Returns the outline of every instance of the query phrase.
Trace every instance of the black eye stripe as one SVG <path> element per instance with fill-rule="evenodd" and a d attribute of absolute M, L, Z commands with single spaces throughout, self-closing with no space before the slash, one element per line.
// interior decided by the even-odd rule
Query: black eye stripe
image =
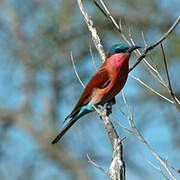
<path fill-rule="evenodd" d="M 107 56 L 109 57 L 113 55 L 113 54 L 120 53 L 126 53 L 129 48 L 125 48 L 123 49 L 115 49 L 111 51 L 108 52 Z"/>
<path fill-rule="evenodd" d="M 124 49 L 123 50 L 121 49 L 116 49 L 115 52 L 118 53 L 122 53 L 120 52 L 124 53 L 127 52 L 128 48 Z"/>

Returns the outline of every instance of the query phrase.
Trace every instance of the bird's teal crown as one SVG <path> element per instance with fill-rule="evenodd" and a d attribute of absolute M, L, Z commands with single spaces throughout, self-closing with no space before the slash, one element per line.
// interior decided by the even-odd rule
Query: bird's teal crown
<path fill-rule="evenodd" d="M 113 55 L 113 54 L 120 53 L 125 53 L 130 47 L 130 46 L 124 43 L 118 43 L 120 44 L 116 44 L 110 47 L 107 52 L 107 56 L 109 57 Z"/>

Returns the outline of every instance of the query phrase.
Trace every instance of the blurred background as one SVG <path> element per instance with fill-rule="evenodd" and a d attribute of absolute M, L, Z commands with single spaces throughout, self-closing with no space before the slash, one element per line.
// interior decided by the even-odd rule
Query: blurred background
<path fill-rule="evenodd" d="M 68 0 L 64 1 L 60 0 L 0 0 L 0 180 L 75 180 L 108 179 L 105 175 L 89 163 L 87 159 L 87 154 L 98 164 L 108 171 L 112 156 L 112 148 L 102 123 L 96 112 L 84 117 L 76 123 L 57 145 L 50 145 L 51 141 L 62 127 L 64 118 L 70 113 L 83 90 L 75 74 L 71 63 L 70 52 L 72 51 L 79 75 L 85 84 L 96 71 L 89 52 L 91 46 L 97 68 L 102 64 L 93 44 L 88 30 L 80 12 L 76 1 Z M 168 158 L 168 162 L 176 168 L 180 168 L 180 118 L 179 114 L 174 106 L 145 88 L 130 76 L 124 89 L 131 112 L 133 111 L 135 124 L 155 151 L 163 157 Z M 135 0 L 106 0 L 107 5 L 116 19 L 122 21 L 124 33 L 128 33 L 130 27 L 132 36 L 137 44 L 144 46 L 144 42 L 141 35 L 143 30 L 148 44 L 152 43 L 162 36 L 180 14 L 180 0 L 153 0 L 149 1 Z M 152 161 L 155 165 L 160 166 L 144 145 L 134 136 L 115 124 L 117 130 L 120 137 L 128 137 L 124 141 L 124 155 L 126 166 L 126 180 L 149 180 L 156 179 L 160 180 L 165 178 L 158 171 L 147 163 L 145 159 Z M 179 25 L 164 43 L 164 46 L 172 84 L 175 93 L 180 99 L 180 83 L 179 79 L 180 73 L 180 26 Z M 84 5 L 91 16 L 98 31 L 105 49 L 116 43 L 122 41 L 119 33 L 111 25 L 91 0 L 84 0 Z M 168 97 L 167 93 L 141 64 L 130 73 L 138 77 L 155 89 Z M 166 79 L 161 51 L 158 46 L 149 55 L 149 62 L 157 67 L 162 76 Z M 118 105 L 113 107 L 113 117 L 126 126 L 130 127 L 126 118 L 123 117 L 118 108 L 126 112 L 126 108 L 120 93 L 116 99 Z M 132 56 L 130 64 L 134 62 L 136 56 Z M 180 179 L 179 174 L 173 173 L 176 177 Z"/>

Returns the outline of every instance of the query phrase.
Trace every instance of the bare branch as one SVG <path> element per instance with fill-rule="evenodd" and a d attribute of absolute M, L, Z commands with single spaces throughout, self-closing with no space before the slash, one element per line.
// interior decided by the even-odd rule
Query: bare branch
<path fill-rule="evenodd" d="M 152 45 L 144 48 L 143 52 L 142 53 L 137 59 L 134 64 L 129 70 L 129 72 L 133 70 L 141 61 L 141 60 L 145 58 L 148 52 L 149 51 L 156 47 L 157 46 L 168 37 L 171 33 L 176 27 L 180 21 L 180 15 L 173 24 L 165 34 L 156 42 Z"/>
<path fill-rule="evenodd" d="M 79 81 L 83 88 L 85 88 L 85 86 L 81 79 L 82 78 L 80 78 L 75 65 L 74 60 L 72 53 L 71 51 L 71 59 L 74 70 L 77 77 Z"/>
<path fill-rule="evenodd" d="M 102 5 L 105 10 L 105 11 L 101 8 L 99 4 L 94 0 L 94 1 L 96 5 L 101 11 L 114 25 L 118 30 L 121 34 L 122 32 L 120 28 L 120 26 L 118 26 L 118 25 L 110 13 L 105 4 L 102 0 L 98 0 L 100 1 Z"/>
<path fill-rule="evenodd" d="M 120 32 L 122 37 L 124 40 L 125 41 L 130 45 L 132 45 L 130 43 L 123 32 L 122 31 L 121 27 L 117 24 L 115 20 L 112 16 L 110 12 L 107 7 L 103 1 L 104 0 L 99 0 L 104 9 L 104 10 L 98 5 L 97 4 L 97 2 L 95 3 L 100 10 L 101 10 L 101 13 L 102 11 L 104 15 L 109 19 L 116 29 Z"/>
<path fill-rule="evenodd" d="M 103 47 L 101 44 L 100 39 L 97 33 L 96 28 L 94 28 L 93 22 L 86 12 L 83 6 L 82 1 L 83 0 L 77 0 L 79 5 L 79 7 L 86 23 L 90 32 L 91 32 L 92 39 L 100 56 L 103 61 L 105 61 L 105 55 Z"/>
<path fill-rule="evenodd" d="M 145 38 L 144 32 L 142 31 L 141 33 L 143 41 L 144 41 L 145 47 L 147 47 L 148 46 L 146 41 Z"/>
<path fill-rule="evenodd" d="M 118 121 L 113 117 L 111 117 L 114 122 L 116 123 L 121 127 L 130 133 L 134 134 L 135 135 L 136 135 L 135 132 L 129 129 Z"/>
<path fill-rule="evenodd" d="M 173 101 L 172 101 L 158 92 L 149 86 L 141 80 L 141 79 L 134 76 L 130 74 L 129 75 L 130 77 L 136 80 L 148 89 L 162 98 L 166 100 L 171 103 L 173 103 Z"/>
<path fill-rule="evenodd" d="M 92 50 L 91 45 L 89 45 L 90 52 L 90 56 L 91 54 L 93 64 L 96 70 L 97 72 L 98 70 L 98 69 L 94 58 Z"/>
<path fill-rule="evenodd" d="M 87 153 L 88 162 L 92 164 L 94 166 L 105 174 L 105 175 L 109 176 L 111 175 L 107 172 L 97 164 L 93 161 L 92 160 Z"/>
<path fill-rule="evenodd" d="M 131 127 L 132 127 L 136 134 L 136 136 L 142 143 L 146 145 L 146 146 L 156 159 L 163 165 L 170 177 L 174 180 L 176 180 L 176 179 L 170 170 L 168 166 L 167 160 L 166 162 L 160 155 L 157 155 L 159 154 L 155 152 L 157 151 L 154 151 L 148 143 L 141 134 L 139 130 L 136 127 L 134 123 L 133 118 L 129 118 L 131 119 L 128 119 L 130 123 Z M 125 104 L 128 109 L 127 110 L 129 113 L 130 111 L 128 107 L 127 102 L 127 101 L 123 92 L 122 93 L 123 99 Z"/>
<path fill-rule="evenodd" d="M 144 58 L 142 62 L 143 62 L 143 64 L 147 69 L 150 74 L 163 86 L 166 87 L 166 85 L 163 80 L 160 74 L 155 67 L 154 67 Z M 131 33 L 129 33 L 130 39 L 132 44 L 135 45 L 135 43 L 131 35 Z M 137 48 L 137 51 L 135 52 L 137 56 L 142 54 L 141 53 Z M 149 47 L 147 45 L 147 43 L 144 36 L 143 35 L 143 39 L 145 43 L 145 47 Z"/>
<path fill-rule="evenodd" d="M 123 149 L 121 141 L 124 139 L 120 140 L 119 138 L 117 139 L 115 139 L 114 144 L 113 159 L 112 161 L 109 170 L 110 168 L 110 174 L 111 180 L 125 180 L 125 164 L 123 158 Z"/>
<path fill-rule="evenodd" d="M 167 65 L 166 58 L 164 50 L 162 43 L 161 42 L 161 47 L 163 56 L 164 66 L 165 64 L 165 69 L 168 81 L 168 87 L 169 85 L 168 91 L 170 94 L 173 101 L 173 103 L 178 111 L 180 112 L 180 105 L 176 99 L 176 98 L 173 92 L 170 80 L 168 69 Z"/>
<path fill-rule="evenodd" d="M 172 166 L 170 166 L 172 169 L 178 173 L 180 173 L 180 169 L 178 169 Z"/>
<path fill-rule="evenodd" d="M 101 117 L 103 121 L 104 125 L 105 128 L 107 132 L 111 143 L 114 148 L 114 143 L 115 139 L 118 139 L 119 138 L 117 133 L 115 129 L 114 128 L 114 127 L 109 119 L 109 117 L 107 115 L 107 107 L 106 109 L 107 105 L 106 104 L 103 113 L 102 111 Z"/>
<path fill-rule="evenodd" d="M 155 165 L 148 159 L 139 151 L 140 154 L 147 163 L 151 166 L 156 169 L 164 176 L 166 180 L 170 180 L 169 179 L 162 170 L 161 168 Z"/>

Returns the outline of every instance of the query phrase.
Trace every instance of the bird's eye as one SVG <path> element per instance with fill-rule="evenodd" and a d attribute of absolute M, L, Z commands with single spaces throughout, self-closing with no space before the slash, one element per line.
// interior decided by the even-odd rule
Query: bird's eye
<path fill-rule="evenodd" d="M 123 53 L 127 53 L 128 48 L 121 51 Z"/>
<path fill-rule="evenodd" d="M 115 52 L 117 53 L 121 53 L 123 51 L 120 49 L 116 49 Z"/>

